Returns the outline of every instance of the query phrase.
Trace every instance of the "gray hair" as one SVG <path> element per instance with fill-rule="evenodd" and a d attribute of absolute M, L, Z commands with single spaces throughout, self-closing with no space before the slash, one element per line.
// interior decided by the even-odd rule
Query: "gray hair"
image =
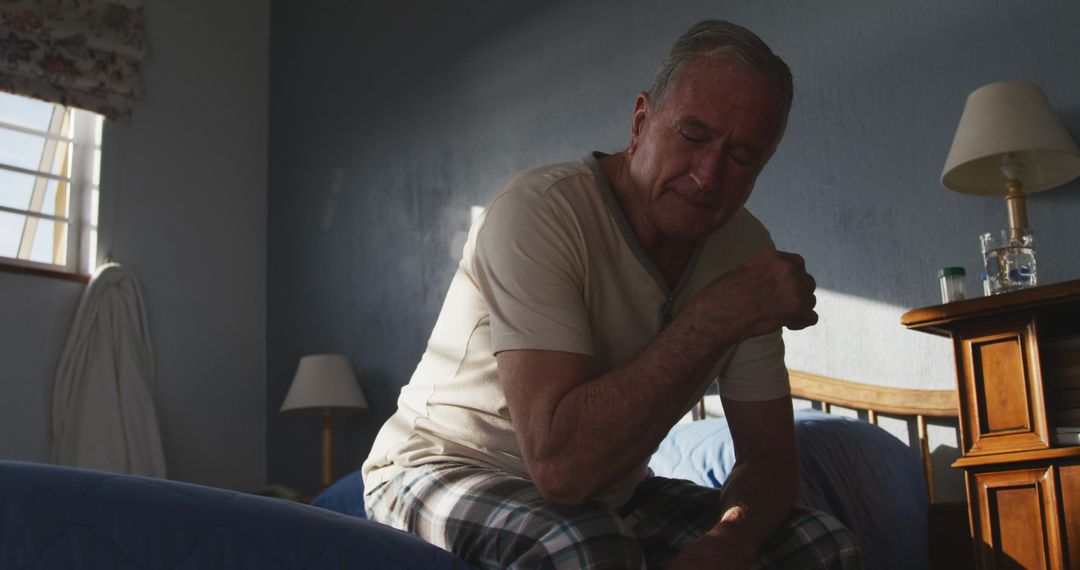
<path fill-rule="evenodd" d="M 791 71 L 785 62 L 771 51 L 767 44 L 751 31 L 741 26 L 722 20 L 705 20 L 694 25 L 675 42 L 669 54 L 660 67 L 648 92 L 652 107 L 659 108 L 671 87 L 676 84 L 685 66 L 692 61 L 701 58 L 733 57 L 743 64 L 771 79 L 776 85 L 783 100 L 785 114 L 789 110 L 793 96 L 793 83 Z"/>

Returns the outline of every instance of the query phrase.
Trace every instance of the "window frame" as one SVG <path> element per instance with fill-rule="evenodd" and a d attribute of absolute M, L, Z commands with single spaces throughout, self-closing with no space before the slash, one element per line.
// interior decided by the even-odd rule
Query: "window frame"
<path fill-rule="evenodd" d="M 60 122 L 70 121 L 71 127 L 68 132 L 48 132 L 0 121 L 0 129 L 42 137 L 49 141 L 71 145 L 66 167 L 69 172 L 56 174 L 50 171 L 34 170 L 0 162 L 0 170 L 36 177 L 35 190 L 26 209 L 0 206 L 0 211 L 26 217 L 16 257 L 0 256 L 0 269 L 17 272 L 86 280 L 96 267 L 97 225 L 97 201 L 102 134 L 104 118 L 96 113 L 55 103 L 48 103 L 53 105 L 54 121 L 57 113 L 68 114 Z M 65 264 L 40 262 L 28 259 L 37 225 L 42 219 L 67 224 L 64 258 Z M 67 186 L 67 210 L 63 215 L 41 213 L 41 204 L 34 206 L 39 180 L 47 184 L 51 179 Z M 42 201 L 47 190 L 43 187 L 40 191 Z M 6 93 L 10 96 L 25 97 L 21 95 Z M 43 158 L 47 151 L 43 147 Z"/>

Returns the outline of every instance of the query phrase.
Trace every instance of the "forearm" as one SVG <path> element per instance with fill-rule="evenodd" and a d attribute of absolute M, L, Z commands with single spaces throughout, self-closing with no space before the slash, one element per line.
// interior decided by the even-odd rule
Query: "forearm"
<path fill-rule="evenodd" d="M 671 427 L 692 403 L 702 388 L 702 383 L 724 350 L 737 343 L 743 333 L 737 318 L 706 320 L 703 315 L 716 313 L 692 306 L 671 323 L 654 341 L 626 365 L 577 386 L 565 393 L 552 404 L 550 417 L 542 418 L 546 437 L 534 439 L 535 448 L 527 450 L 526 458 L 534 478 L 566 483 L 570 487 L 562 499 L 569 503 L 583 500 L 646 460 Z"/>
<path fill-rule="evenodd" d="M 722 511 L 721 518 L 708 535 L 742 546 L 750 560 L 755 559 L 761 546 L 774 532 L 787 515 L 798 497 L 800 477 L 799 462 L 797 449 L 793 448 L 789 450 L 764 450 L 748 461 L 738 461 L 723 486 L 720 499 Z"/>

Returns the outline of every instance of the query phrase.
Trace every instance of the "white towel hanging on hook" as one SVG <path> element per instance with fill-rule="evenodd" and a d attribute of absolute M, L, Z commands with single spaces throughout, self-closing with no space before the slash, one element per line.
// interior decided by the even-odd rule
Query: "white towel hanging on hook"
<path fill-rule="evenodd" d="M 140 289 L 132 273 L 116 263 L 108 263 L 97 270 L 80 300 L 57 370 L 53 400 L 53 436 L 51 458 L 52 463 L 123 473 L 164 477 L 166 473 L 163 447 L 153 400 L 154 366 L 152 346 Z"/>

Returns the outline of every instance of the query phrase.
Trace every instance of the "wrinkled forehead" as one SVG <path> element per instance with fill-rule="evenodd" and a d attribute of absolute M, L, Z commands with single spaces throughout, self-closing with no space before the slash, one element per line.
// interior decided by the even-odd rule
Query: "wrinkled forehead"
<path fill-rule="evenodd" d="M 774 100 L 786 112 L 785 96 L 779 80 L 766 71 L 750 64 L 730 48 L 718 48 L 715 52 L 697 57 L 687 62 L 678 70 L 669 96 L 685 90 L 699 88 L 703 85 L 724 86 L 735 89 L 756 91 L 759 95 Z"/>
<path fill-rule="evenodd" d="M 714 99 L 721 99 L 729 103 L 741 102 L 761 109 L 766 108 L 786 124 L 788 105 L 782 88 L 774 77 L 751 66 L 735 56 L 722 55 L 714 57 L 702 56 L 688 62 L 677 76 L 671 88 L 655 106 L 654 110 L 662 112 L 672 105 L 679 106 L 689 101 L 701 104 Z"/>

